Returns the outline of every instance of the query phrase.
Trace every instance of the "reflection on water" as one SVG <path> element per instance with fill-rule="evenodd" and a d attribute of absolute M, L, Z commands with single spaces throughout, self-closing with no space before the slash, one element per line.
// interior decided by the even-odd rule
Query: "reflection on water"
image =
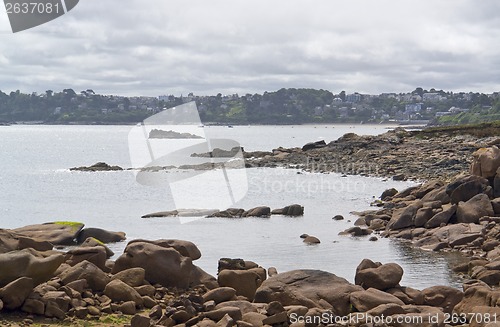
<path fill-rule="evenodd" d="M 409 276 L 403 280 L 410 285 L 417 285 L 429 280 L 436 282 L 441 281 L 441 284 L 461 288 L 464 280 L 463 276 L 453 272 L 453 268 L 468 261 L 467 257 L 459 253 L 453 252 L 452 253 L 442 252 L 425 251 L 415 247 L 408 241 L 403 240 L 391 239 L 391 244 L 398 253 L 401 261 L 400 264 L 405 267 L 405 274 Z"/>

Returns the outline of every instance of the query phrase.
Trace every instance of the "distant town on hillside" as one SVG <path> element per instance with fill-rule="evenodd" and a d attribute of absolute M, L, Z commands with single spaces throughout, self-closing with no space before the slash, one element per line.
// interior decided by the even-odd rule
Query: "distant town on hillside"
<path fill-rule="evenodd" d="M 158 112 L 192 101 L 196 101 L 202 122 L 206 124 L 294 124 L 317 123 L 372 123 L 395 122 L 403 124 L 416 124 L 437 123 L 443 124 L 472 123 L 485 121 L 500 120 L 500 92 L 489 94 L 466 92 L 457 93 L 434 89 L 426 90 L 419 87 L 412 91 L 405 93 L 383 93 L 377 95 L 341 92 L 336 94 L 326 90 L 285 88 L 272 92 L 266 92 L 262 94 L 228 95 L 198 96 L 192 93 L 178 96 L 170 95 L 161 95 L 157 97 L 131 97 L 98 94 L 91 89 L 76 92 L 72 89 L 65 89 L 59 92 L 49 90 L 41 94 L 35 93 L 27 94 L 16 91 L 8 94 L 0 91 L 0 122 L 6 124 L 19 122 L 57 124 L 106 124 L 137 123 Z"/>

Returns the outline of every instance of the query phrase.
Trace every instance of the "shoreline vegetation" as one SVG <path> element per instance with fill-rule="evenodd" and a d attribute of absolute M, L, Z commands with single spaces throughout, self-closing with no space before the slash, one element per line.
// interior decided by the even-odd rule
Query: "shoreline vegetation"
<path fill-rule="evenodd" d="M 123 124 L 138 123 L 162 110 L 182 105 L 189 102 L 196 102 L 201 122 L 205 124 L 237 125 L 262 124 L 283 125 L 313 123 L 356 123 L 378 123 L 388 121 L 415 124 L 455 124 L 476 123 L 500 119 L 500 92 L 489 94 L 469 92 L 454 92 L 432 89 L 426 90 L 419 87 L 414 90 L 404 93 L 363 94 L 356 92 L 348 94 L 344 91 L 337 93 L 321 89 L 291 88 L 257 94 L 206 95 L 200 96 L 191 93 L 186 96 L 167 96 L 149 97 L 143 96 L 131 97 L 97 94 L 91 88 L 78 93 L 70 88 L 57 92 L 50 90 L 40 94 L 34 92 L 30 94 L 22 93 L 18 90 L 8 94 L 0 91 L 0 124 L 7 124 L 18 121 L 57 124 Z"/>
<path fill-rule="evenodd" d="M 500 321 L 500 292 L 497 288 L 500 282 L 500 131 L 498 122 L 472 126 L 436 128 L 410 132 L 400 128 L 377 136 L 361 136 L 350 133 L 333 142 L 313 142 L 298 148 L 244 153 L 247 167 L 287 167 L 313 173 L 338 173 L 389 178 L 421 180 L 423 184 L 403 190 L 388 189 L 373 204 L 374 210 L 357 213 L 361 218 L 343 234 L 355 238 L 371 234 L 403 240 L 427 251 L 455 251 L 469 257 L 468 262 L 453 269 L 467 277 L 461 290 L 445 285 L 438 285 L 421 290 L 400 285 L 404 270 L 397 263 L 380 263 L 365 259 L 357 266 L 354 284 L 329 272 L 317 270 L 298 270 L 283 272 L 241 259 L 221 258 L 218 263 L 218 276 L 210 276 L 193 263 L 202 256 L 195 244 L 180 240 L 129 240 L 123 254 L 113 261 L 109 259 L 113 254 L 105 244 L 125 240 L 125 233 L 105 231 L 71 222 L 51 223 L 0 231 L 0 262 L 13 268 L 0 271 L 0 306 L 3 323 L 31 325 L 69 324 L 85 326 L 183 326 L 240 326 L 439 326 L 452 325 L 475 326 L 496 326 Z M 296 205 L 282 209 L 278 214 L 299 213 L 305 209 Z M 79 245 L 64 253 L 59 246 Z M 229 217 L 242 215 L 227 211 Z M 3 311 L 15 313 L 3 316 Z"/>

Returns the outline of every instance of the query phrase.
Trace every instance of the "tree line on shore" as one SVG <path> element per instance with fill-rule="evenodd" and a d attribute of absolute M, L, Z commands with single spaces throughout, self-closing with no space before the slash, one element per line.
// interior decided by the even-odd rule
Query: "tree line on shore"
<path fill-rule="evenodd" d="M 447 124 L 500 120 L 500 97 L 498 93 L 489 94 L 475 93 L 455 93 L 432 89 L 428 91 L 420 88 L 408 93 L 385 93 L 378 95 L 371 95 L 356 93 L 348 94 L 344 91 L 336 94 L 326 90 L 283 88 L 277 91 L 260 94 L 232 95 L 196 96 L 191 93 L 186 96 L 130 97 L 96 94 L 91 88 L 78 93 L 71 89 L 65 89 L 60 92 L 49 90 L 42 94 L 26 94 L 17 90 L 8 94 L 0 91 L 0 122 L 36 121 L 46 123 L 136 123 L 164 109 L 180 105 L 195 100 L 203 123 L 237 124 L 277 124 L 378 122 L 390 120 L 432 120 Z M 453 114 L 436 118 L 436 112 L 448 112 L 451 107 L 458 110 Z M 434 97 L 425 97 L 430 94 Z"/>

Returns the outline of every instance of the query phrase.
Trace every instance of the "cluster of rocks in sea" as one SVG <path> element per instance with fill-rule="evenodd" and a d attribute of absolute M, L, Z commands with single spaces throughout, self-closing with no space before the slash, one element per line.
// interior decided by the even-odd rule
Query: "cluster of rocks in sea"
<path fill-rule="evenodd" d="M 375 136 L 360 136 L 353 133 L 346 134 L 337 140 L 328 143 L 321 141 L 309 143 L 300 148 L 286 148 L 280 147 L 268 152 L 264 151 L 244 152 L 246 167 L 281 167 L 299 169 L 310 172 L 323 173 L 337 173 L 353 175 L 389 177 L 398 180 L 428 180 L 438 176 L 446 180 L 469 168 L 472 153 L 480 148 L 500 144 L 500 138 L 494 136 L 481 138 L 466 134 L 458 135 L 438 135 L 416 134 L 400 128 Z"/>
<path fill-rule="evenodd" d="M 492 136 L 480 138 L 465 133 L 461 134 L 430 134 L 410 132 L 399 127 L 383 134 L 374 136 L 362 136 L 352 133 L 346 134 L 334 141 L 327 143 L 323 140 L 309 143 L 302 147 L 290 148 L 279 147 L 270 151 L 259 151 L 247 152 L 238 147 L 229 150 L 215 149 L 211 152 L 191 155 L 197 157 L 230 157 L 241 150 L 243 154 L 245 167 L 280 167 L 298 169 L 308 172 L 323 173 L 338 173 L 350 175 L 389 177 L 395 180 L 429 180 L 438 176 L 444 180 L 448 180 L 457 174 L 467 170 L 471 162 L 472 153 L 482 148 L 500 144 L 500 137 Z M 189 170 L 206 170 L 222 168 L 229 168 L 238 169 L 243 167 L 243 163 L 239 159 L 224 163 L 214 163 L 210 162 L 192 165 L 182 165 L 178 167 L 168 166 L 163 167 L 159 166 L 142 168 L 141 171 L 161 171 L 175 168 Z M 98 163 L 91 166 L 75 167 L 70 170 L 87 171 L 105 171 L 122 170 L 123 168 L 103 163 Z"/>
<path fill-rule="evenodd" d="M 464 284 L 464 291 L 448 286 L 434 286 L 420 290 L 400 285 L 404 270 L 396 263 L 380 263 L 365 259 L 357 266 L 354 283 L 325 271 L 303 269 L 280 273 L 273 266 L 266 269 L 251 261 L 240 259 L 223 258 L 219 260 L 217 279 L 192 263 L 201 257 L 200 251 L 193 242 L 178 240 L 131 240 L 123 252 L 115 261 L 109 259 L 111 254 L 106 245 L 90 235 L 113 241 L 124 234 L 95 229 L 83 229 L 83 225 L 50 223 L 13 230 L 0 230 L 0 311 L 20 311 L 30 315 L 38 315 L 61 320 L 94 319 L 111 314 L 130 315 L 130 327 L 170 326 L 186 327 L 195 326 L 205 327 L 234 326 L 244 327 L 259 326 L 340 326 L 339 321 L 355 322 L 351 325 L 361 326 L 374 317 L 389 317 L 393 320 L 410 321 L 421 321 L 420 326 L 443 326 L 447 314 L 469 312 L 497 312 L 490 299 L 498 293 L 479 282 Z M 69 241 L 74 242 L 88 235 L 84 242 L 67 252 L 53 250 L 51 245 L 67 245 Z M 42 228 L 45 233 L 35 233 Z M 410 326 L 404 323 L 397 326 Z"/>
<path fill-rule="evenodd" d="M 148 138 L 151 139 L 201 139 L 204 138 L 198 135 L 185 132 L 178 132 L 170 130 L 152 129 L 149 133 Z"/>
<path fill-rule="evenodd" d="M 262 206 L 256 207 L 246 210 L 242 208 L 229 208 L 225 210 L 209 209 L 179 209 L 168 211 L 157 212 L 144 215 L 140 218 L 155 218 L 178 217 L 198 217 L 203 216 L 207 218 L 238 218 L 253 217 L 268 218 L 272 215 L 281 215 L 293 217 L 303 216 L 304 212 L 304 207 L 298 204 L 292 204 L 282 208 L 274 209 L 274 210 L 267 206 Z"/>
<path fill-rule="evenodd" d="M 90 166 L 86 166 L 74 167 L 70 168 L 70 171 L 78 171 L 91 172 L 112 171 L 120 171 L 125 170 L 121 167 L 116 165 L 110 165 L 104 162 L 99 162 Z"/>

